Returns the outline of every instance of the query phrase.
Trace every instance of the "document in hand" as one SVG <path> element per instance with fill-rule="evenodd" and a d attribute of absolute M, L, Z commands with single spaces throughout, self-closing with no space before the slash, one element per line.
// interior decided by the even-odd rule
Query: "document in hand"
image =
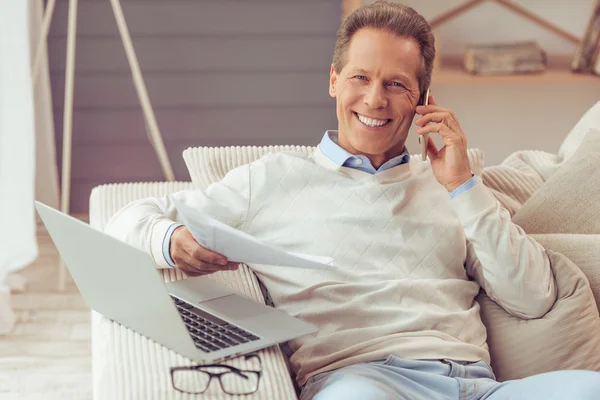
<path fill-rule="evenodd" d="M 230 261 L 248 264 L 260 264 L 319 269 L 331 268 L 333 264 L 333 259 L 329 257 L 314 256 L 305 254 L 288 252 L 275 246 L 261 241 L 246 233 L 231 227 L 213 218 L 206 216 L 173 197 L 171 197 L 182 221 L 194 238 L 200 245 L 223 255 Z"/>

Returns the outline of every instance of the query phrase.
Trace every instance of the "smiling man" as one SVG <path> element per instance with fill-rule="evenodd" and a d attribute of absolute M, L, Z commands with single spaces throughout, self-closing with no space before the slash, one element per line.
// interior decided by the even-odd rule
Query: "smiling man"
<path fill-rule="evenodd" d="M 365 28 L 356 32 L 351 40 L 341 40 L 336 47 L 331 73 L 329 94 L 337 99 L 336 110 L 338 121 L 338 145 L 349 153 L 365 155 L 373 166 L 377 168 L 402 153 L 409 129 L 413 119 L 416 104 L 425 88 L 420 87 L 419 82 L 424 81 L 419 47 L 415 41 L 389 32 L 372 28 Z"/>
<path fill-rule="evenodd" d="M 464 399 L 595 399 L 600 390 L 600 374 L 589 371 L 559 371 L 511 382 L 497 383 L 492 372 L 484 327 L 475 298 L 481 288 L 511 314 L 526 319 L 542 317 L 556 301 L 555 281 L 544 249 L 510 221 L 510 215 L 471 172 L 467 157 L 467 141 L 453 112 L 436 104 L 432 96 L 428 106 L 418 105 L 430 83 L 434 55 L 434 40 L 428 23 L 411 8 L 378 1 L 353 12 L 339 27 L 328 92 L 336 99 L 338 131 L 327 131 L 315 152 L 307 157 L 286 153 L 272 154 L 230 172 L 223 180 L 202 191 L 182 191 L 172 196 L 238 229 L 290 251 L 331 257 L 336 261 L 330 270 L 304 270 L 282 266 L 249 265 L 269 292 L 275 307 L 319 327 L 319 332 L 289 342 L 291 364 L 305 399 L 407 399 L 411 400 Z M 105 229 L 109 233 L 149 252 L 159 268 L 177 268 L 193 276 L 237 268 L 239 260 L 230 260 L 199 245 L 180 221 L 170 197 L 134 201 L 114 216 Z M 430 137 L 428 144 L 428 162 L 412 158 L 404 145 L 416 112 L 417 134 L 439 134 L 445 146 L 438 150 Z"/>

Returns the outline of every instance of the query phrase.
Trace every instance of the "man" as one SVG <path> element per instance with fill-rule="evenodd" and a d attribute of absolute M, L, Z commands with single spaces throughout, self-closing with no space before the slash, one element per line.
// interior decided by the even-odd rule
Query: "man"
<path fill-rule="evenodd" d="M 512 399 L 557 398 L 590 399 L 600 391 L 600 374 L 588 371 L 557 372 L 508 383 L 497 383 L 490 367 L 486 333 L 475 298 L 480 288 L 509 312 L 524 319 L 542 317 L 556 301 L 555 281 L 544 249 L 511 221 L 508 213 L 470 171 L 465 137 L 453 112 L 436 104 L 432 96 L 428 107 L 417 104 L 430 83 L 435 43 L 428 23 L 411 8 L 377 1 L 352 13 L 339 29 L 330 76 L 330 95 L 336 99 L 338 130 L 326 132 L 318 148 L 309 158 L 290 154 L 270 154 L 253 163 L 234 170 L 205 191 L 184 191 L 173 195 L 194 208 L 284 249 L 334 258 L 333 268 L 319 271 L 251 264 L 279 309 L 320 327 L 319 332 L 290 342 L 292 353 L 290 360 L 302 389 L 302 399 Z M 108 232 L 151 253 L 158 267 L 175 267 L 193 276 L 238 267 L 237 263 L 200 246 L 177 220 L 177 213 L 169 198 L 138 200 L 120 211 L 107 226 Z M 422 116 L 415 120 L 418 134 L 440 134 L 445 147 L 437 149 L 431 137 L 428 142 L 429 163 L 411 159 L 405 144 L 415 112 Z"/>

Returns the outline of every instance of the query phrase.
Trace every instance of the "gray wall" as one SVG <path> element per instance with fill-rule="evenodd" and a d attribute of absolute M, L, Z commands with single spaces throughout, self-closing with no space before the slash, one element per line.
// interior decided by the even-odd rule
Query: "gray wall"
<path fill-rule="evenodd" d="M 327 93 L 328 72 L 340 13 L 340 0 L 122 0 L 123 7 L 165 144 L 178 180 L 190 179 L 180 153 L 189 146 L 207 146 L 281 144 L 316 144 L 324 129 L 336 128 L 334 103 Z M 80 0 L 79 5 L 73 127 L 73 147 L 71 211 L 85 213 L 91 188 L 101 183 L 164 180 L 159 164 L 147 139 L 143 118 L 109 0 Z M 49 39 L 49 52 L 59 163 L 62 144 L 62 125 L 68 0 L 58 0 Z"/>

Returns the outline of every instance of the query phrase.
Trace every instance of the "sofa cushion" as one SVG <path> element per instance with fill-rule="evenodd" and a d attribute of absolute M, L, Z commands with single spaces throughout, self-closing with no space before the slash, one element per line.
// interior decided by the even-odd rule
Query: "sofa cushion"
<path fill-rule="evenodd" d="M 600 100 L 586 111 L 586 112 L 571 130 L 563 141 L 558 151 L 558 155 L 566 159 L 570 158 L 577 150 L 581 144 L 588 131 L 593 129 L 600 130 Z"/>
<path fill-rule="evenodd" d="M 553 174 L 538 188 L 513 217 L 513 222 L 519 225 L 532 237 L 547 249 L 557 283 L 559 299 L 549 313 L 541 319 L 526 321 L 512 317 L 482 294 L 479 298 L 482 308 L 482 317 L 488 329 L 488 341 L 494 369 L 499 379 L 504 380 L 524 377 L 532 374 L 561 369 L 583 369 L 600 370 L 600 318 L 597 313 L 600 302 L 600 209 L 596 201 L 600 194 L 600 179 L 594 179 L 594 175 L 598 176 L 597 168 L 600 163 L 600 130 L 591 130 L 583 137 L 573 135 L 567 143 L 575 144 L 578 139 L 579 145 Z M 581 134 L 577 127 L 572 132 Z"/>
<path fill-rule="evenodd" d="M 490 350 L 492 368 L 499 381 L 522 378 L 545 372 L 567 369 L 584 369 L 600 371 L 600 318 L 596 304 L 587 279 L 578 267 L 563 254 L 546 249 L 556 279 L 558 298 L 552 309 L 541 319 L 525 320 L 512 316 L 481 292 L 477 299 L 481 306 L 481 315 L 488 332 L 488 343 Z"/>
<path fill-rule="evenodd" d="M 589 283 L 598 308 L 600 311 L 600 235 L 594 234 L 533 234 L 529 236 L 533 238 L 545 248 L 562 254 L 574 263 L 585 275 Z"/>
<path fill-rule="evenodd" d="M 600 173 L 598 169 L 600 165 L 600 130 L 590 130 L 586 135 L 574 154 L 531 196 L 514 216 L 513 221 L 524 229 L 528 234 L 537 233 L 555 233 L 600 234 Z"/>
<path fill-rule="evenodd" d="M 268 153 L 287 152 L 297 152 L 308 155 L 314 151 L 315 147 L 291 145 L 276 145 L 274 146 L 241 146 L 219 147 L 190 147 L 183 152 L 184 159 L 193 184 L 195 188 L 203 189 L 215 182 L 220 182 L 229 171 L 246 164 L 252 163 Z"/>
<path fill-rule="evenodd" d="M 285 152 L 297 152 L 308 155 L 312 153 L 317 147 L 311 146 L 285 145 L 277 145 L 273 146 L 242 146 L 220 147 L 192 147 L 187 149 L 182 153 L 193 184 L 195 188 L 204 189 L 212 183 L 220 181 L 230 170 L 257 160 L 264 155 L 268 153 Z M 468 149 L 468 156 L 470 165 L 473 172 L 477 175 L 481 175 L 484 163 L 483 152 L 478 149 Z M 420 154 L 411 155 L 420 161 L 421 157 Z"/>
<path fill-rule="evenodd" d="M 549 177 L 561 167 L 564 161 L 560 156 L 537 150 L 524 150 L 512 153 L 499 165 L 486 166 L 483 170 L 482 175 L 483 182 L 505 209 L 513 216 L 523 205 L 544 183 Z"/>

